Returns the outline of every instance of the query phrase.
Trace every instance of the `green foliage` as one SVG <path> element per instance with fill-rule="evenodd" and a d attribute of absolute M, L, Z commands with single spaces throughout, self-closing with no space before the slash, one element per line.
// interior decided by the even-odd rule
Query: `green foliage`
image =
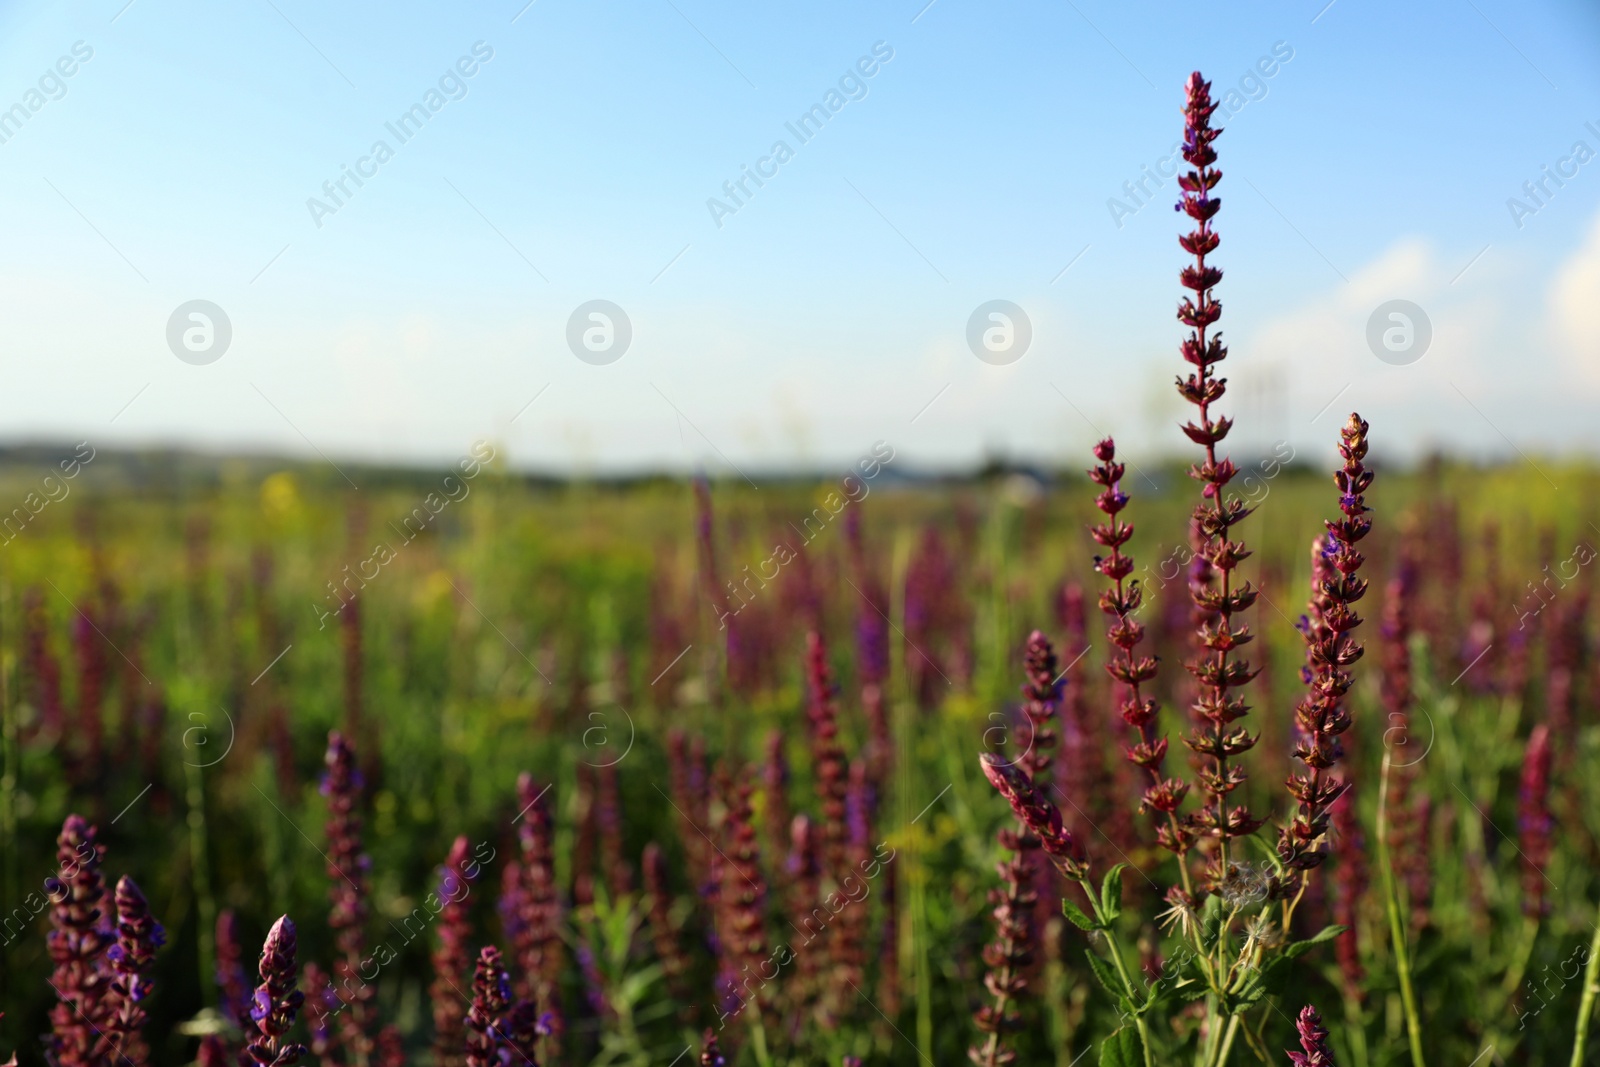
<path fill-rule="evenodd" d="M 542 486 L 490 471 L 362 590 L 363 754 L 370 769 L 364 842 L 372 858 L 371 943 L 391 938 L 400 954 L 377 978 L 379 1013 L 399 1023 L 418 1063 L 428 1040 L 431 931 L 410 942 L 392 933 L 430 891 L 451 839 L 461 833 L 495 852 L 470 900 L 475 939 L 506 941 L 495 905 L 500 869 L 515 850 L 513 781 L 525 769 L 552 788 L 558 882 L 569 895 L 583 846 L 582 766 L 615 759 L 632 891 L 569 914 L 567 949 L 589 951 L 611 1016 L 599 1021 L 577 968 L 569 965 L 562 994 L 574 1018 L 568 1063 L 668 1064 L 716 1020 L 703 905 L 688 873 L 665 738 L 674 727 L 705 738 L 713 764 L 758 762 L 768 730 L 788 737 L 791 810 L 819 815 L 806 739 L 795 571 L 757 592 L 749 609 L 773 647 L 758 684 L 738 697 L 726 692 L 723 641 L 697 576 L 692 501 L 681 485 Z M 0 967 L 0 1058 L 17 1046 L 25 1064 L 48 1023 L 46 916 L 26 908 L 54 867 L 53 836 L 67 812 L 80 809 L 104 828 L 107 873 L 136 876 L 169 933 L 151 1006 L 152 1062 L 187 1063 L 195 1045 L 175 1029 L 215 996 L 203 959 L 207 911 L 236 910 L 252 957 L 270 918 L 287 911 L 300 921 L 303 959 L 330 960 L 320 763 L 328 729 L 346 721 L 339 625 L 318 625 L 328 591 L 359 558 L 347 526 L 358 500 L 372 541 L 430 489 L 422 473 L 340 489 L 309 469 L 130 493 L 88 470 L 73 497 L 41 513 L 0 559 L 0 656 L 7 668 L 1 891 L 9 922 Z M 1012 817 L 975 769 L 980 745 L 1012 751 L 1020 640 L 1036 625 L 1054 634 L 1060 581 L 1099 589 L 1083 527 L 1094 517 L 1081 482 L 1020 501 L 1000 483 L 878 490 L 861 506 L 870 565 L 889 595 L 893 765 L 872 834 L 896 850 L 893 924 L 881 879 L 865 901 L 871 941 L 863 995 L 833 1033 L 762 1015 L 760 1031 L 771 1064 L 817 1064 L 846 1051 L 876 1066 L 963 1062 L 984 993 L 982 947 L 991 937 L 996 831 Z M 1456 650 L 1416 642 L 1416 705 L 1405 746 L 1395 744 L 1378 698 L 1376 621 L 1402 515 L 1434 496 L 1455 500 L 1469 529 L 1488 516 L 1524 515 L 1528 532 L 1550 526 L 1558 548 L 1586 534 L 1576 501 L 1599 496 L 1593 471 L 1563 471 L 1560 496 L 1513 472 L 1442 470 L 1422 478 L 1384 471 L 1371 497 L 1377 515 L 1348 750 L 1364 846 L 1349 855 L 1375 863 L 1378 764 L 1386 744 L 1417 764 L 1411 793 L 1432 798 L 1428 900 L 1395 891 L 1431 1061 L 1470 1063 L 1491 1043 L 1511 1061 L 1566 1063 L 1582 998 L 1596 902 L 1600 779 L 1582 772 L 1600 757 L 1591 683 L 1580 686 L 1581 713 L 1561 746 L 1550 914 L 1527 928 L 1516 839 L 1520 741 L 1545 712 L 1544 637 L 1534 639 L 1528 685 L 1512 696 L 1457 678 Z M 1055 1063 L 1064 1046 L 1115 1064 L 1194 1063 L 1205 1039 L 1188 1011 L 1246 1012 L 1230 1064 L 1290 1046 L 1297 1008 L 1318 1004 L 1349 1067 L 1403 1063 L 1406 1041 L 1392 941 L 1375 871 L 1351 933 L 1326 924 L 1344 851 L 1320 871 L 1290 930 L 1230 973 L 1260 902 L 1232 914 L 1214 894 L 1184 923 L 1155 924 L 1176 873 L 1118 778 L 1126 736 L 1102 671 L 1104 641 L 1098 632 L 1068 678 L 1104 723 L 1106 794 L 1073 797 L 1094 864 L 1093 900 L 1068 885 L 1014 1043 L 1022 1063 Z M 1332 505 L 1325 480 L 1287 471 L 1271 481 L 1250 566 L 1269 577 L 1251 623 L 1267 674 L 1252 685 L 1250 731 L 1261 733 L 1240 798 L 1280 822 L 1302 646 L 1293 626 L 1306 585 L 1305 539 Z M 1183 644 L 1159 644 L 1161 613 L 1187 614 L 1185 582 L 1162 577 L 1193 501 L 1180 471 L 1145 466 L 1161 490 L 1141 497 L 1134 541 L 1160 673 L 1161 727 L 1181 753 Z M 714 487 L 722 577 L 768 557 L 773 539 L 813 505 L 814 486 Z M 822 618 L 841 685 L 842 743 L 853 757 L 867 740 L 851 638 L 859 613 L 840 530 L 814 544 Z M 958 560 L 953 596 L 970 606 L 965 641 L 905 640 L 907 561 L 930 526 Z M 691 959 L 683 990 L 666 980 L 643 923 L 637 856 L 653 840 L 666 852 L 674 916 Z M 61 667 L 66 734 L 44 729 L 38 679 L 24 652 L 24 597 L 37 589 L 45 645 Z M 91 775 L 77 718 L 89 647 L 105 655 L 103 762 Z M 1536 536 L 1502 537 L 1493 566 L 1514 589 L 1543 573 Z M 787 936 L 784 858 L 762 837 L 772 936 Z M 101 621 L 107 581 L 119 607 L 100 647 L 73 643 L 78 609 Z M 756 1032 L 743 1021 L 726 1029 L 731 1063 L 756 1064 Z M 1351 936 L 1366 976 L 1347 989 L 1332 949 Z M 287 709 L 289 777 L 278 777 L 274 706 Z M 153 740 L 141 728 L 145 677 L 165 716 Z M 923 654 L 939 662 L 926 708 L 913 684 Z M 1491 562 L 1468 553 L 1461 587 L 1481 589 Z M 879 989 L 884 958 L 899 966 L 897 1005 Z M 1271 849 L 1245 852 L 1256 873 L 1279 872 Z M 251 557 L 270 555 L 272 575 L 257 582 Z M 1119 810 L 1136 829 L 1112 847 Z M 1218 976 L 1195 946 L 1226 961 Z"/>

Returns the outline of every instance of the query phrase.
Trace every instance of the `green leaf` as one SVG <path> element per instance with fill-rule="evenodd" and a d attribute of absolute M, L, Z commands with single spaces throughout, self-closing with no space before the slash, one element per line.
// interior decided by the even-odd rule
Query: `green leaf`
<path fill-rule="evenodd" d="M 1279 965 L 1284 961 L 1280 960 L 1273 961 L 1264 968 L 1257 970 L 1251 970 L 1244 975 L 1237 990 L 1226 995 L 1221 1006 L 1227 1014 L 1241 1014 L 1255 1005 L 1270 991 L 1275 991 L 1280 973 Z"/>
<path fill-rule="evenodd" d="M 1324 928 L 1312 937 L 1308 939 L 1291 943 L 1282 951 L 1282 958 L 1294 960 L 1317 945 L 1332 940 L 1349 928 L 1341 925 L 1331 925 Z"/>
<path fill-rule="evenodd" d="M 1126 991 L 1120 979 L 1111 966 L 1091 949 L 1085 951 L 1092 970 L 1102 986 L 1120 1002 L 1126 1002 Z"/>
<path fill-rule="evenodd" d="M 1143 1042 L 1136 1028 L 1125 1026 L 1116 1031 L 1100 1045 L 1099 1062 L 1100 1067 L 1144 1067 L 1145 1053 Z"/>
<path fill-rule="evenodd" d="M 1070 921 L 1081 930 L 1090 931 L 1103 929 L 1103 925 L 1083 912 L 1081 908 L 1067 900 L 1063 900 L 1062 905 L 1063 912 Z"/>
<path fill-rule="evenodd" d="M 1112 922 L 1121 914 L 1122 896 L 1122 871 L 1128 864 L 1117 864 L 1108 871 L 1102 883 L 1101 892 L 1101 902 L 1102 914 L 1107 924 Z"/>

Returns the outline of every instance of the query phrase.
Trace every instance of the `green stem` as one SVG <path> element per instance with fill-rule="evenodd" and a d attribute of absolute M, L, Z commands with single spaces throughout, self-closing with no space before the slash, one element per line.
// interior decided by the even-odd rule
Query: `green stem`
<path fill-rule="evenodd" d="M 1102 926 L 1109 955 L 1128 996 L 1130 1002 L 1137 1003 L 1139 994 L 1126 965 L 1119 947 L 1112 934 L 1111 925 L 1101 907 L 1098 897 L 1086 878 L 1080 876 L 1077 881 L 1090 904 L 1094 916 Z M 1134 1023 L 1141 1039 L 1146 1067 L 1154 1067 L 1153 1053 L 1150 1045 L 1148 1028 L 1142 1014 L 1134 1014 Z"/>
<path fill-rule="evenodd" d="M 187 784 L 187 818 L 192 869 L 194 873 L 198 926 L 198 960 L 203 1001 L 212 1006 L 215 997 L 214 960 L 215 905 L 210 882 L 203 780 L 201 768 L 185 760 Z"/>
<path fill-rule="evenodd" d="M 1366 1041 L 1365 1022 L 1359 1000 L 1347 992 L 1344 998 L 1346 1018 L 1346 1035 L 1350 1045 L 1351 1056 L 1354 1062 L 1353 1067 L 1369 1067 L 1370 1057 Z"/>
<path fill-rule="evenodd" d="M 1377 823 L 1377 840 L 1386 907 L 1396 959 L 1396 963 L 1405 1015 L 1413 1067 L 1425 1067 L 1420 1034 L 1420 1024 L 1412 982 L 1408 949 L 1406 943 L 1406 933 L 1402 923 L 1387 840 L 1387 804 L 1391 757 L 1386 751 L 1382 762 Z"/>
<path fill-rule="evenodd" d="M 1522 936 L 1511 965 L 1507 971 L 1502 987 L 1508 1008 L 1518 989 L 1521 984 L 1537 938 L 1540 922 L 1537 916 L 1525 916 L 1522 928 Z"/>
<path fill-rule="evenodd" d="M 1600 992 L 1600 922 L 1596 922 L 1595 933 L 1590 946 L 1575 1035 L 1575 1042 L 1570 1067 L 1582 1067 L 1591 1021 L 1593 1016 L 1596 997 Z"/>
<path fill-rule="evenodd" d="M 1263 1012 L 1263 1018 L 1260 1026 L 1253 1033 L 1249 1025 L 1242 1025 L 1240 1031 L 1244 1036 L 1247 1046 L 1263 1064 L 1271 1065 L 1277 1062 L 1276 1057 L 1269 1053 L 1264 1043 L 1263 1036 L 1267 1020 Z M 1269 998 L 1268 1003 L 1276 1009 L 1275 998 Z"/>
<path fill-rule="evenodd" d="M 1224 1035 L 1221 1046 L 1215 1061 L 1215 1067 L 1224 1067 L 1230 1054 L 1232 1045 L 1243 1018 L 1241 1014 L 1235 1014 L 1230 1017 L 1228 1026 Z"/>
<path fill-rule="evenodd" d="M 1220 1033 L 1217 1016 L 1217 995 L 1214 991 L 1208 993 L 1206 997 L 1205 1022 L 1206 1028 L 1204 1041 L 1198 1051 L 1196 1061 L 1196 1067 L 1211 1067 L 1219 1041 Z"/>
<path fill-rule="evenodd" d="M 764 1025 L 759 1007 L 750 1015 L 750 1026 L 752 1037 L 752 1049 L 760 1067 L 770 1067 L 771 1061 L 767 1045 Z"/>

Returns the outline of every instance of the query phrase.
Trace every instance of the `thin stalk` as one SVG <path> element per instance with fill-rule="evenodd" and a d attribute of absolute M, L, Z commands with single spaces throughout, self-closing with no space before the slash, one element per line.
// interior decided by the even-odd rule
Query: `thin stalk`
<path fill-rule="evenodd" d="M 263 858 L 270 872 L 269 879 L 273 913 L 286 914 L 292 909 L 290 872 L 291 866 L 285 855 L 281 816 L 273 807 L 257 805 L 257 811 L 261 818 Z M 282 798 L 278 790 L 278 777 L 271 772 L 270 762 L 264 761 L 257 764 L 258 789 L 275 804 Z"/>
<path fill-rule="evenodd" d="M 1263 1036 L 1267 1019 L 1264 1017 L 1261 1025 L 1254 1033 L 1248 1025 L 1242 1025 L 1241 1030 L 1247 1045 L 1262 1063 L 1271 1065 L 1276 1062 L 1274 1057 L 1266 1048 Z"/>
<path fill-rule="evenodd" d="M 906 878 L 911 893 L 904 926 L 902 973 L 909 970 L 916 975 L 916 1017 L 917 1049 L 933 1048 L 932 984 L 931 963 L 928 947 L 928 916 L 924 868 L 919 833 L 907 833 L 906 838 L 907 861 Z M 910 827 L 913 788 L 918 779 L 913 770 L 915 728 L 903 638 L 889 641 L 891 689 L 899 754 L 894 767 L 899 778 L 900 826 Z M 911 548 L 909 531 L 898 532 L 893 549 L 890 586 L 891 633 L 902 636 L 905 610 L 905 586 Z"/>
<path fill-rule="evenodd" d="M 1437 706 L 1436 725 L 1439 751 L 1443 758 L 1445 777 L 1453 783 L 1468 783 L 1468 773 L 1461 743 L 1456 733 L 1457 715 L 1469 713 L 1469 705 L 1447 698 Z M 1479 819 L 1462 818 L 1460 822 L 1463 842 L 1469 855 L 1481 873 L 1490 899 L 1498 902 L 1501 898 L 1495 867 L 1489 861 L 1482 823 Z M 1481 780 L 1470 783 L 1476 796 L 1491 810 L 1497 789 L 1502 753 L 1509 749 L 1497 741 L 1480 762 L 1489 770 Z M 1481 938 L 1469 937 L 1468 941 L 1475 951 L 1487 947 Z"/>
<path fill-rule="evenodd" d="M 760 1067 L 771 1067 L 771 1061 L 766 1039 L 765 1030 L 759 1007 L 751 1013 L 749 1022 L 752 1039 L 752 1050 Z M 637 1048 L 637 1035 L 634 1042 Z"/>
<path fill-rule="evenodd" d="M 197 955 L 203 1000 L 209 1006 L 213 1006 L 215 998 L 214 938 L 216 910 L 211 888 L 207 846 L 206 818 L 202 769 L 186 760 L 185 767 L 187 783 L 186 799 L 191 864 L 194 876 L 198 926 L 198 950 Z"/>
<path fill-rule="evenodd" d="M 1078 878 L 1077 882 L 1090 904 L 1094 916 L 1102 925 L 1109 956 L 1124 987 L 1130 1001 L 1137 1001 L 1139 995 L 1115 938 L 1111 935 L 1110 924 L 1091 885 L 1086 878 Z M 1135 1015 L 1134 1022 L 1141 1039 L 1146 1067 L 1154 1067 L 1153 1053 L 1150 1045 L 1148 1028 L 1142 1015 Z"/>
<path fill-rule="evenodd" d="M 1350 1054 L 1353 1061 L 1353 1067 L 1370 1067 L 1370 1055 L 1367 1045 L 1365 1028 L 1362 1009 L 1359 1001 L 1347 994 L 1343 997 L 1346 1015 L 1346 1037 L 1349 1043 Z"/>
<path fill-rule="evenodd" d="M 1220 1031 L 1217 1022 L 1217 995 L 1214 991 L 1207 994 L 1204 1017 L 1206 1025 L 1205 1037 L 1197 1050 L 1196 1067 L 1211 1067 L 1219 1041 Z"/>
<path fill-rule="evenodd" d="M 1502 985 L 1502 990 L 1509 1005 L 1522 981 L 1536 941 L 1541 920 L 1536 916 L 1529 915 L 1524 917 L 1521 934 L 1512 963 L 1508 969 Z"/>
<path fill-rule="evenodd" d="M 1072 1052 L 1072 1040 L 1075 1035 L 1071 1015 L 1071 1005 L 1066 995 L 1069 980 L 1066 969 L 1059 958 L 1052 957 L 1046 962 L 1044 979 L 1046 990 L 1046 1017 L 1051 1044 L 1056 1050 L 1056 1067 L 1071 1067 L 1076 1062 Z M 1051 938 L 1051 932 L 1047 929 L 1044 937 Z"/>
<path fill-rule="evenodd" d="M 1410 963 L 1405 931 L 1400 912 L 1387 840 L 1387 805 L 1391 760 L 1389 753 L 1385 752 L 1382 762 L 1377 820 L 1377 840 L 1385 902 L 1395 954 L 1413 1067 L 1425 1067 L 1420 1034 L 1420 1023 L 1412 982 Z"/>
<path fill-rule="evenodd" d="M 1590 945 L 1576 1028 L 1574 1048 L 1569 1067 L 1582 1067 L 1596 998 L 1600 991 L 1600 920 L 1595 923 L 1595 934 Z"/>
<path fill-rule="evenodd" d="M 1230 1016 L 1229 1023 L 1223 1038 L 1215 1063 L 1215 1067 L 1224 1067 L 1230 1055 L 1232 1046 L 1243 1017 L 1240 1013 Z"/>

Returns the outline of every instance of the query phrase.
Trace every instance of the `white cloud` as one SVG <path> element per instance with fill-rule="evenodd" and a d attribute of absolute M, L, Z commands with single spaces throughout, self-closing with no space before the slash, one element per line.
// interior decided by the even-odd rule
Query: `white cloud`
<path fill-rule="evenodd" d="M 1553 331 L 1558 341 L 1564 368 L 1576 373 L 1586 384 L 1600 384 L 1600 214 L 1597 214 L 1586 241 L 1557 271 L 1549 292 L 1549 309 Z"/>

